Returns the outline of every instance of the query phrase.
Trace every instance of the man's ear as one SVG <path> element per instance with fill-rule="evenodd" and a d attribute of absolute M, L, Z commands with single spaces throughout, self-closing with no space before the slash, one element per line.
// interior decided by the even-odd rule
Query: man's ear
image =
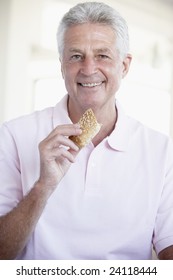
<path fill-rule="evenodd" d="M 61 64 L 61 71 L 62 77 L 64 80 L 64 72 Z"/>
<path fill-rule="evenodd" d="M 64 73 L 62 65 L 62 61 L 60 57 L 59 60 L 59 61 L 61 65 L 61 71 L 62 77 L 64 80 Z"/>
<path fill-rule="evenodd" d="M 124 78 L 127 74 L 129 70 L 132 58 L 132 55 L 131 54 L 127 54 L 125 58 L 123 60 L 123 65 L 122 78 Z"/>

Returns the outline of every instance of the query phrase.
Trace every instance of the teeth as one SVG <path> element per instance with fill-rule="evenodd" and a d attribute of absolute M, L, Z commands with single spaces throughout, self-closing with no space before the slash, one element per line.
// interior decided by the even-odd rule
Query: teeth
<path fill-rule="evenodd" d="M 84 87 L 94 87 L 102 84 L 102 82 L 98 82 L 100 83 L 82 83 L 80 84 Z"/>

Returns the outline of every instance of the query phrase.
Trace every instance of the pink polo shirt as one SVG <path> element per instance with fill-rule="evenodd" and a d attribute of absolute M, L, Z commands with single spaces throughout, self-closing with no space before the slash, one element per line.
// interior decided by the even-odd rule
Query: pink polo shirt
<path fill-rule="evenodd" d="M 95 148 L 92 143 L 83 148 L 55 191 L 50 198 L 26 247 L 18 259 L 127 259 L 151 259 L 152 242 L 158 252 L 168 246 L 173 244 L 173 143 L 169 138 L 144 126 L 135 120 L 125 115 L 117 103 L 118 113 L 118 120 L 114 131 Z M 5 214 L 13 208 L 32 187 L 39 176 L 39 158 L 38 145 L 57 125 L 71 122 L 67 113 L 67 95 L 53 108 L 49 108 L 11 121 L 1 126 L 0 136 L 0 215 Z"/>

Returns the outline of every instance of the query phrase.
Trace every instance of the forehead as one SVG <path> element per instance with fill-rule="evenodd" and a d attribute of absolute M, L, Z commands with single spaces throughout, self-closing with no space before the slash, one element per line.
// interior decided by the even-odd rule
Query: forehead
<path fill-rule="evenodd" d="M 89 45 L 94 45 L 98 47 L 98 45 L 102 46 L 110 46 L 114 47 L 116 42 L 116 38 L 114 30 L 109 26 L 107 25 L 95 24 L 87 23 L 85 24 L 77 25 L 69 27 L 65 33 L 64 40 L 65 45 L 64 43 L 65 48 L 77 47 L 81 46 L 81 47 Z"/>

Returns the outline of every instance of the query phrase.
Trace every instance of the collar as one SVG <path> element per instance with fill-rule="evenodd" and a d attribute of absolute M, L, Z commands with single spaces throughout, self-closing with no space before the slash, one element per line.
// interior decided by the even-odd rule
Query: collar
<path fill-rule="evenodd" d="M 133 133 L 133 126 L 130 118 L 126 115 L 118 101 L 116 99 L 116 105 L 118 117 L 117 116 L 117 121 L 115 127 L 113 131 L 107 139 L 109 146 L 113 149 L 117 151 L 121 151 L 124 152 L 128 150 L 129 143 L 131 139 L 131 137 Z"/>
<path fill-rule="evenodd" d="M 59 125 L 66 124 L 71 124 L 72 122 L 70 118 L 69 118 L 67 106 L 68 96 L 68 94 L 66 94 L 56 105 L 53 109 L 53 128 L 54 128 Z"/>
<path fill-rule="evenodd" d="M 114 129 L 112 133 L 106 139 L 107 142 L 110 147 L 111 148 L 117 151 L 121 151 L 123 152 L 127 151 L 131 137 L 133 133 L 133 126 L 131 122 L 131 120 L 124 112 L 121 106 L 117 100 L 116 101 L 116 105 L 118 116 L 116 124 Z M 54 129 L 57 125 L 61 125 L 65 123 L 68 124 L 72 123 L 71 119 L 69 117 L 67 107 L 68 94 L 67 93 L 55 107 L 54 106 L 53 113 L 53 127 Z"/>

